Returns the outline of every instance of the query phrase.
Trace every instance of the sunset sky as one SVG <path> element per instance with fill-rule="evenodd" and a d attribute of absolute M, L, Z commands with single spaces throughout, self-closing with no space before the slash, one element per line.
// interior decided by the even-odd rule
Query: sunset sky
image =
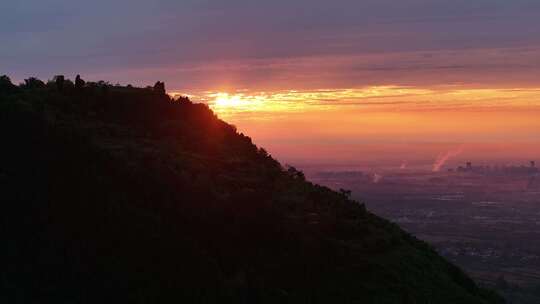
<path fill-rule="evenodd" d="M 360 0 L 330 1 L 314 0 L 260 1 L 237 0 L 217 1 L 204 0 L 160 1 L 125 0 L 85 2 L 87 7 L 74 0 L 20 0 L 0 2 L 0 45 L 10 47 L 0 47 L 0 74 L 9 74 L 16 82 L 33 75 L 46 80 L 56 74 L 81 75 L 88 80 L 100 80 L 145 86 L 159 80 L 165 81 L 170 94 L 188 94 L 193 100 L 209 103 L 222 118 L 234 124 L 280 159 L 294 161 L 349 161 L 417 158 L 433 159 L 446 150 L 465 144 L 463 157 L 532 158 L 540 151 L 540 0 Z"/>

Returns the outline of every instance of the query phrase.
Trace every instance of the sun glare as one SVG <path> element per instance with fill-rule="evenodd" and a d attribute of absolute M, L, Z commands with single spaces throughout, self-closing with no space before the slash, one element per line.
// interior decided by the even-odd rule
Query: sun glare
<path fill-rule="evenodd" d="M 227 93 L 217 93 L 214 100 L 214 105 L 218 107 L 237 107 L 241 106 L 246 103 L 241 98 L 241 96 L 237 95 L 230 95 Z"/>
<path fill-rule="evenodd" d="M 225 115 L 235 113 L 259 111 L 263 111 L 268 110 L 267 97 L 264 95 L 246 95 L 242 93 L 237 93 L 233 94 L 221 92 L 217 92 L 208 95 L 209 104 L 212 108 L 212 109 L 220 114 Z"/>

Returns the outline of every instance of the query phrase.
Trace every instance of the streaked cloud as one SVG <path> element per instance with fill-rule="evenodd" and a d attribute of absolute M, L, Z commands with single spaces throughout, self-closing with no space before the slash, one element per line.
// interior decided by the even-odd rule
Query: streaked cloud
<path fill-rule="evenodd" d="M 250 88 L 254 90 L 269 89 L 291 89 L 344 88 L 379 85 L 425 85 L 532 86 L 538 77 L 540 38 L 540 3 L 532 0 L 479 0 L 473 1 L 415 0 L 393 1 L 388 0 L 338 1 L 309 0 L 269 1 L 157 0 L 153 1 L 131 0 L 81 2 L 62 0 L 22 0 L 0 2 L 0 45 L 0 64 L 2 71 L 19 80 L 30 75 L 46 78 L 59 73 L 70 75 L 81 73 L 88 78 L 145 85 L 160 79 L 166 81 L 169 88 L 186 91 Z"/>
<path fill-rule="evenodd" d="M 490 111 L 495 110 L 499 112 L 532 110 L 536 111 L 540 110 L 540 88 L 481 88 L 439 87 L 429 89 L 412 87 L 386 86 L 373 86 L 369 87 L 341 89 L 294 90 L 263 92 L 255 92 L 247 90 L 228 92 L 204 92 L 199 95 L 189 96 L 195 100 L 207 103 L 223 118 L 244 119 L 266 119 L 273 116 L 298 112 L 303 113 L 326 111 L 355 111 L 359 110 L 375 112 L 379 111 L 394 112 L 452 111 L 462 110 L 467 111 Z"/>

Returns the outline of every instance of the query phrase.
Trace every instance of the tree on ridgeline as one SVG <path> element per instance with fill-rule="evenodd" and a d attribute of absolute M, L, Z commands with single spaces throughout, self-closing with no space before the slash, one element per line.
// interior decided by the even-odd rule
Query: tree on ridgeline
<path fill-rule="evenodd" d="M 189 98 L 190 97 L 184 96 L 177 96 L 175 99 L 175 101 L 180 102 L 188 102 L 190 101 Z"/>
<path fill-rule="evenodd" d="M 56 87 L 58 91 L 63 91 L 65 78 L 64 77 L 63 75 L 58 75 L 54 76 L 53 80 L 56 84 Z"/>
<path fill-rule="evenodd" d="M 39 79 L 35 77 L 31 77 L 29 78 L 24 80 L 24 82 L 21 86 L 26 89 L 38 89 L 43 88 L 45 87 L 45 83 Z"/>
<path fill-rule="evenodd" d="M 78 90 L 82 90 L 82 89 L 85 85 L 85 81 L 79 76 L 81 75 L 77 75 L 75 79 L 75 88 Z"/>
<path fill-rule="evenodd" d="M 6 75 L 2 75 L 4 76 L 0 76 L 0 95 L 3 94 L 9 94 L 14 92 L 17 88 L 11 81 L 11 79 Z"/>
<path fill-rule="evenodd" d="M 343 195 L 344 197 L 349 198 L 351 197 L 352 193 L 352 191 L 351 190 L 347 190 L 347 189 L 340 188 L 339 191 L 339 193 Z"/>
<path fill-rule="evenodd" d="M 295 179 L 299 179 L 299 180 L 303 181 L 305 180 L 305 176 L 303 172 L 299 170 L 292 166 L 287 166 L 287 172 L 289 176 Z"/>
<path fill-rule="evenodd" d="M 153 88 L 154 92 L 155 92 L 160 95 L 165 95 L 166 93 L 165 86 L 164 82 L 157 81 Z"/>

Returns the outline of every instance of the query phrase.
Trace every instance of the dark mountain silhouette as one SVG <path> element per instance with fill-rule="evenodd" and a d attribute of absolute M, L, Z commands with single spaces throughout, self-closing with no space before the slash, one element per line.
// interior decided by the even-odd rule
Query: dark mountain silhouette
<path fill-rule="evenodd" d="M 249 138 L 218 118 L 206 105 L 192 103 L 186 98 L 172 99 L 164 93 L 164 83 L 148 88 L 119 87 L 103 82 L 84 82 L 79 76 L 75 82 L 58 75 L 46 84 L 31 77 L 21 86 L 13 86 L 8 77 L 0 77 L 0 196 L 1 202 L 0 299 L 2 303 L 402 303 L 501 303 L 501 297 L 479 287 L 459 269 L 442 258 L 427 244 L 406 233 L 397 226 L 366 211 L 363 205 L 349 199 L 347 190 L 339 193 L 306 181 L 303 174 L 292 167 L 284 168 L 264 150 L 256 147 Z"/>

